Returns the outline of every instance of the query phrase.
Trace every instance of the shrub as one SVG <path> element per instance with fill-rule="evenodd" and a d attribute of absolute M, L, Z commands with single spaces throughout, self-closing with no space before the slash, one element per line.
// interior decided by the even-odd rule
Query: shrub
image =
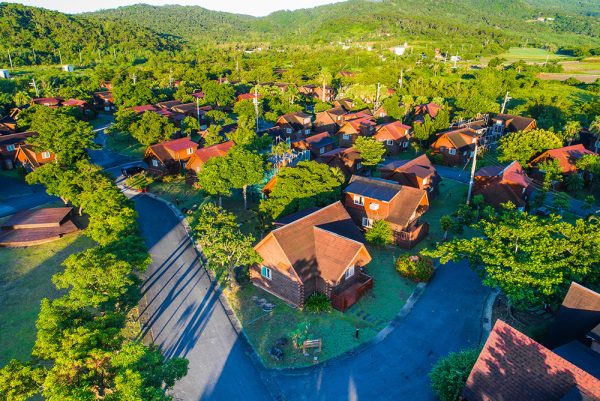
<path fill-rule="evenodd" d="M 306 322 L 300 322 L 296 327 L 296 329 L 291 332 L 289 336 L 291 338 L 293 345 L 295 349 L 301 348 L 304 342 L 309 339 L 309 328 L 310 324 Z"/>
<path fill-rule="evenodd" d="M 313 313 L 321 313 L 325 312 L 327 313 L 331 312 L 332 308 L 331 301 L 327 297 L 327 296 L 321 293 L 314 293 L 310 295 L 306 302 L 305 308 L 308 312 Z"/>
<path fill-rule="evenodd" d="M 370 243 L 380 245 L 385 245 L 393 243 L 393 231 L 389 223 L 384 220 L 376 220 L 371 228 L 366 231 L 365 235 L 365 239 Z"/>
<path fill-rule="evenodd" d="M 415 282 L 428 282 L 434 274 L 434 267 L 432 259 L 421 255 L 408 255 L 406 254 L 399 257 L 396 262 L 396 270 L 404 277 Z"/>
<path fill-rule="evenodd" d="M 442 401 L 458 401 L 463 388 L 474 365 L 478 357 L 480 349 L 468 349 L 457 353 L 452 353 L 445 357 L 440 359 L 433 367 L 429 374 L 432 387 L 434 391 Z"/>

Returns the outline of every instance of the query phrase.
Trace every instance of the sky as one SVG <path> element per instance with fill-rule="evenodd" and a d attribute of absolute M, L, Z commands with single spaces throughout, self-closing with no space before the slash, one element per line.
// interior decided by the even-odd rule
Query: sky
<path fill-rule="evenodd" d="M 208 9 L 222 11 L 260 16 L 266 15 L 278 10 L 292 10 L 302 8 L 308 8 L 320 5 L 338 2 L 343 0 L 173 0 L 81 0 L 77 1 L 73 0 L 9 0 L 9 2 L 14 2 L 32 6 L 41 7 L 68 13 L 77 13 L 117 7 L 131 4 L 144 3 L 154 5 L 174 4 L 185 5 L 197 5 Z"/>

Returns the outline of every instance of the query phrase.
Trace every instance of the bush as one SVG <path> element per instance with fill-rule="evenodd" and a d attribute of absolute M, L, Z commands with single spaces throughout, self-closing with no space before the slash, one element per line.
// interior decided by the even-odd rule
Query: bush
<path fill-rule="evenodd" d="M 327 296 L 321 293 L 314 293 L 310 295 L 306 302 L 305 308 L 307 312 L 314 313 L 327 313 L 331 312 L 332 308 L 331 301 L 327 297 Z"/>
<path fill-rule="evenodd" d="M 434 274 L 434 267 L 432 259 L 421 255 L 408 255 L 406 254 L 399 257 L 396 262 L 396 270 L 404 277 L 415 282 L 428 282 Z"/>
<path fill-rule="evenodd" d="M 301 348 L 304 342 L 305 341 L 310 339 L 309 329 L 310 325 L 308 322 L 300 322 L 296 327 L 296 329 L 291 332 L 289 336 L 292 341 L 292 345 L 297 349 Z"/>
<path fill-rule="evenodd" d="M 369 228 L 365 234 L 365 239 L 370 243 L 378 245 L 383 245 L 392 244 L 394 240 L 393 231 L 389 223 L 384 220 L 376 220 L 373 224 L 371 228 Z"/>
<path fill-rule="evenodd" d="M 442 401 L 458 401 L 463 388 L 474 365 L 480 352 L 480 349 L 469 349 L 459 352 L 450 354 L 444 358 L 440 359 L 433 367 L 429 374 L 432 387 L 434 391 Z"/>

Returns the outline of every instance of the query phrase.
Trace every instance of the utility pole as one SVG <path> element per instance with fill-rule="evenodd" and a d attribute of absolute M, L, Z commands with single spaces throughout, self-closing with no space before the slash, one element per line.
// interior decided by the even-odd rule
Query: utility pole
<path fill-rule="evenodd" d="M 376 100 L 374 106 L 375 106 L 375 110 L 379 109 L 379 105 L 380 89 L 380 84 L 378 81 L 377 85 L 376 96 Z"/>
<path fill-rule="evenodd" d="M 11 55 L 10 51 L 8 51 L 8 55 L 11 69 L 13 69 L 13 64 Z"/>
<path fill-rule="evenodd" d="M 509 97 L 509 92 L 507 91 L 505 95 L 505 97 L 502 106 L 501 110 L 501 114 L 503 114 L 505 111 L 506 106 L 508 102 L 508 101 L 512 99 L 513 98 Z"/>
<path fill-rule="evenodd" d="M 169 80 L 169 88 L 172 89 L 173 85 L 172 68 L 170 69 Z"/>
<path fill-rule="evenodd" d="M 60 49 L 58 50 L 60 63 L 61 65 L 63 64 L 62 55 Z"/>
<path fill-rule="evenodd" d="M 255 108 L 256 123 L 256 127 L 255 129 L 258 134 L 259 128 L 259 118 L 258 99 L 257 85 L 258 86 L 257 84 L 255 87 L 253 103 Z"/>
<path fill-rule="evenodd" d="M 135 86 L 137 78 L 137 77 L 135 73 L 133 73 L 132 77 L 133 83 Z"/>
<path fill-rule="evenodd" d="M 399 82 L 399 88 L 401 91 L 403 84 L 403 69 L 401 69 L 400 77 Z"/>
<path fill-rule="evenodd" d="M 31 86 L 35 89 L 36 95 L 36 97 L 40 98 L 39 97 L 39 91 L 36 83 L 35 78 L 32 78 L 32 82 L 30 83 L 30 87 Z"/>
<path fill-rule="evenodd" d="M 475 142 L 475 147 L 473 155 L 473 159 L 471 168 L 471 172 L 470 176 L 469 185 L 466 204 L 469 206 L 471 197 L 473 184 L 474 184 L 474 177 L 476 169 L 476 164 L 478 148 L 478 138 L 476 137 L 474 138 Z"/>

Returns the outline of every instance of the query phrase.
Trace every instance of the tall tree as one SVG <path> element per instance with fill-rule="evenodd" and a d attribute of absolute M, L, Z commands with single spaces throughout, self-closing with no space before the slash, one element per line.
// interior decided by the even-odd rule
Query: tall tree
<path fill-rule="evenodd" d="M 580 121 L 573 120 L 567 122 L 564 127 L 562 131 L 562 135 L 564 140 L 570 145 L 573 141 L 578 139 L 582 128 Z"/>
<path fill-rule="evenodd" d="M 512 304 L 521 307 L 559 301 L 572 280 L 585 283 L 599 280 L 600 246 L 600 224 L 579 220 L 573 225 L 562 220 L 557 216 L 542 218 L 518 211 L 514 207 L 510 207 L 495 217 L 481 220 L 477 227 L 481 234 L 471 239 L 457 239 L 438 245 L 436 249 L 424 252 L 429 256 L 439 258 L 442 263 L 467 259 L 473 270 L 480 274 L 485 285 L 492 287 L 498 287 L 505 293 Z"/>
<path fill-rule="evenodd" d="M 23 118 L 29 130 L 38 132 L 38 136 L 31 137 L 26 141 L 39 151 L 50 151 L 56 154 L 57 161 L 64 166 L 74 164 L 77 160 L 88 159 L 87 149 L 93 148 L 97 148 L 93 141 L 95 136 L 89 123 L 79 121 L 64 109 L 54 109 L 43 106 L 34 106 L 29 109 Z"/>
<path fill-rule="evenodd" d="M 192 224 L 194 234 L 208 260 L 208 265 L 217 273 L 226 273 L 231 284 L 235 284 L 235 267 L 246 266 L 261 262 L 261 258 L 253 248 L 254 237 L 250 235 L 244 235 L 241 231 L 234 215 L 219 206 L 208 203 L 200 207 L 194 216 Z"/>
<path fill-rule="evenodd" d="M 196 133 L 200 130 L 200 126 L 197 119 L 195 117 L 189 116 L 184 118 L 181 125 L 181 129 L 183 133 L 189 137 L 193 136 L 191 135 L 195 133 Z"/>
<path fill-rule="evenodd" d="M 383 143 L 374 139 L 370 137 L 359 136 L 354 144 L 354 148 L 358 150 L 361 154 L 362 164 L 367 167 L 372 168 L 378 165 L 382 161 L 386 151 L 385 147 Z"/>
<path fill-rule="evenodd" d="M 498 151 L 498 160 L 502 162 L 508 162 L 516 160 L 522 165 L 526 165 L 533 157 L 547 150 L 559 148 L 562 146 L 562 140 L 553 132 L 540 129 L 525 132 L 520 131 L 508 134 L 499 140 Z"/>
<path fill-rule="evenodd" d="M 132 124 L 130 128 L 131 134 L 139 143 L 148 146 L 163 141 L 169 140 L 177 130 L 175 126 L 165 117 L 152 112 L 145 112 L 140 119 Z"/>
<path fill-rule="evenodd" d="M 259 206 L 260 211 L 267 214 L 273 219 L 315 206 L 325 206 L 339 199 L 341 195 L 341 187 L 345 180 L 343 174 L 338 170 L 331 169 L 327 165 L 311 161 L 302 161 L 295 167 L 283 167 L 278 175 L 276 183 L 267 200 L 262 200 Z"/>
<path fill-rule="evenodd" d="M 247 209 L 247 187 L 261 182 L 264 178 L 265 171 L 263 158 L 258 154 L 239 147 L 234 147 L 225 158 L 227 165 L 225 172 L 227 180 L 230 182 L 231 188 L 241 188 L 244 201 L 244 208 Z"/>

